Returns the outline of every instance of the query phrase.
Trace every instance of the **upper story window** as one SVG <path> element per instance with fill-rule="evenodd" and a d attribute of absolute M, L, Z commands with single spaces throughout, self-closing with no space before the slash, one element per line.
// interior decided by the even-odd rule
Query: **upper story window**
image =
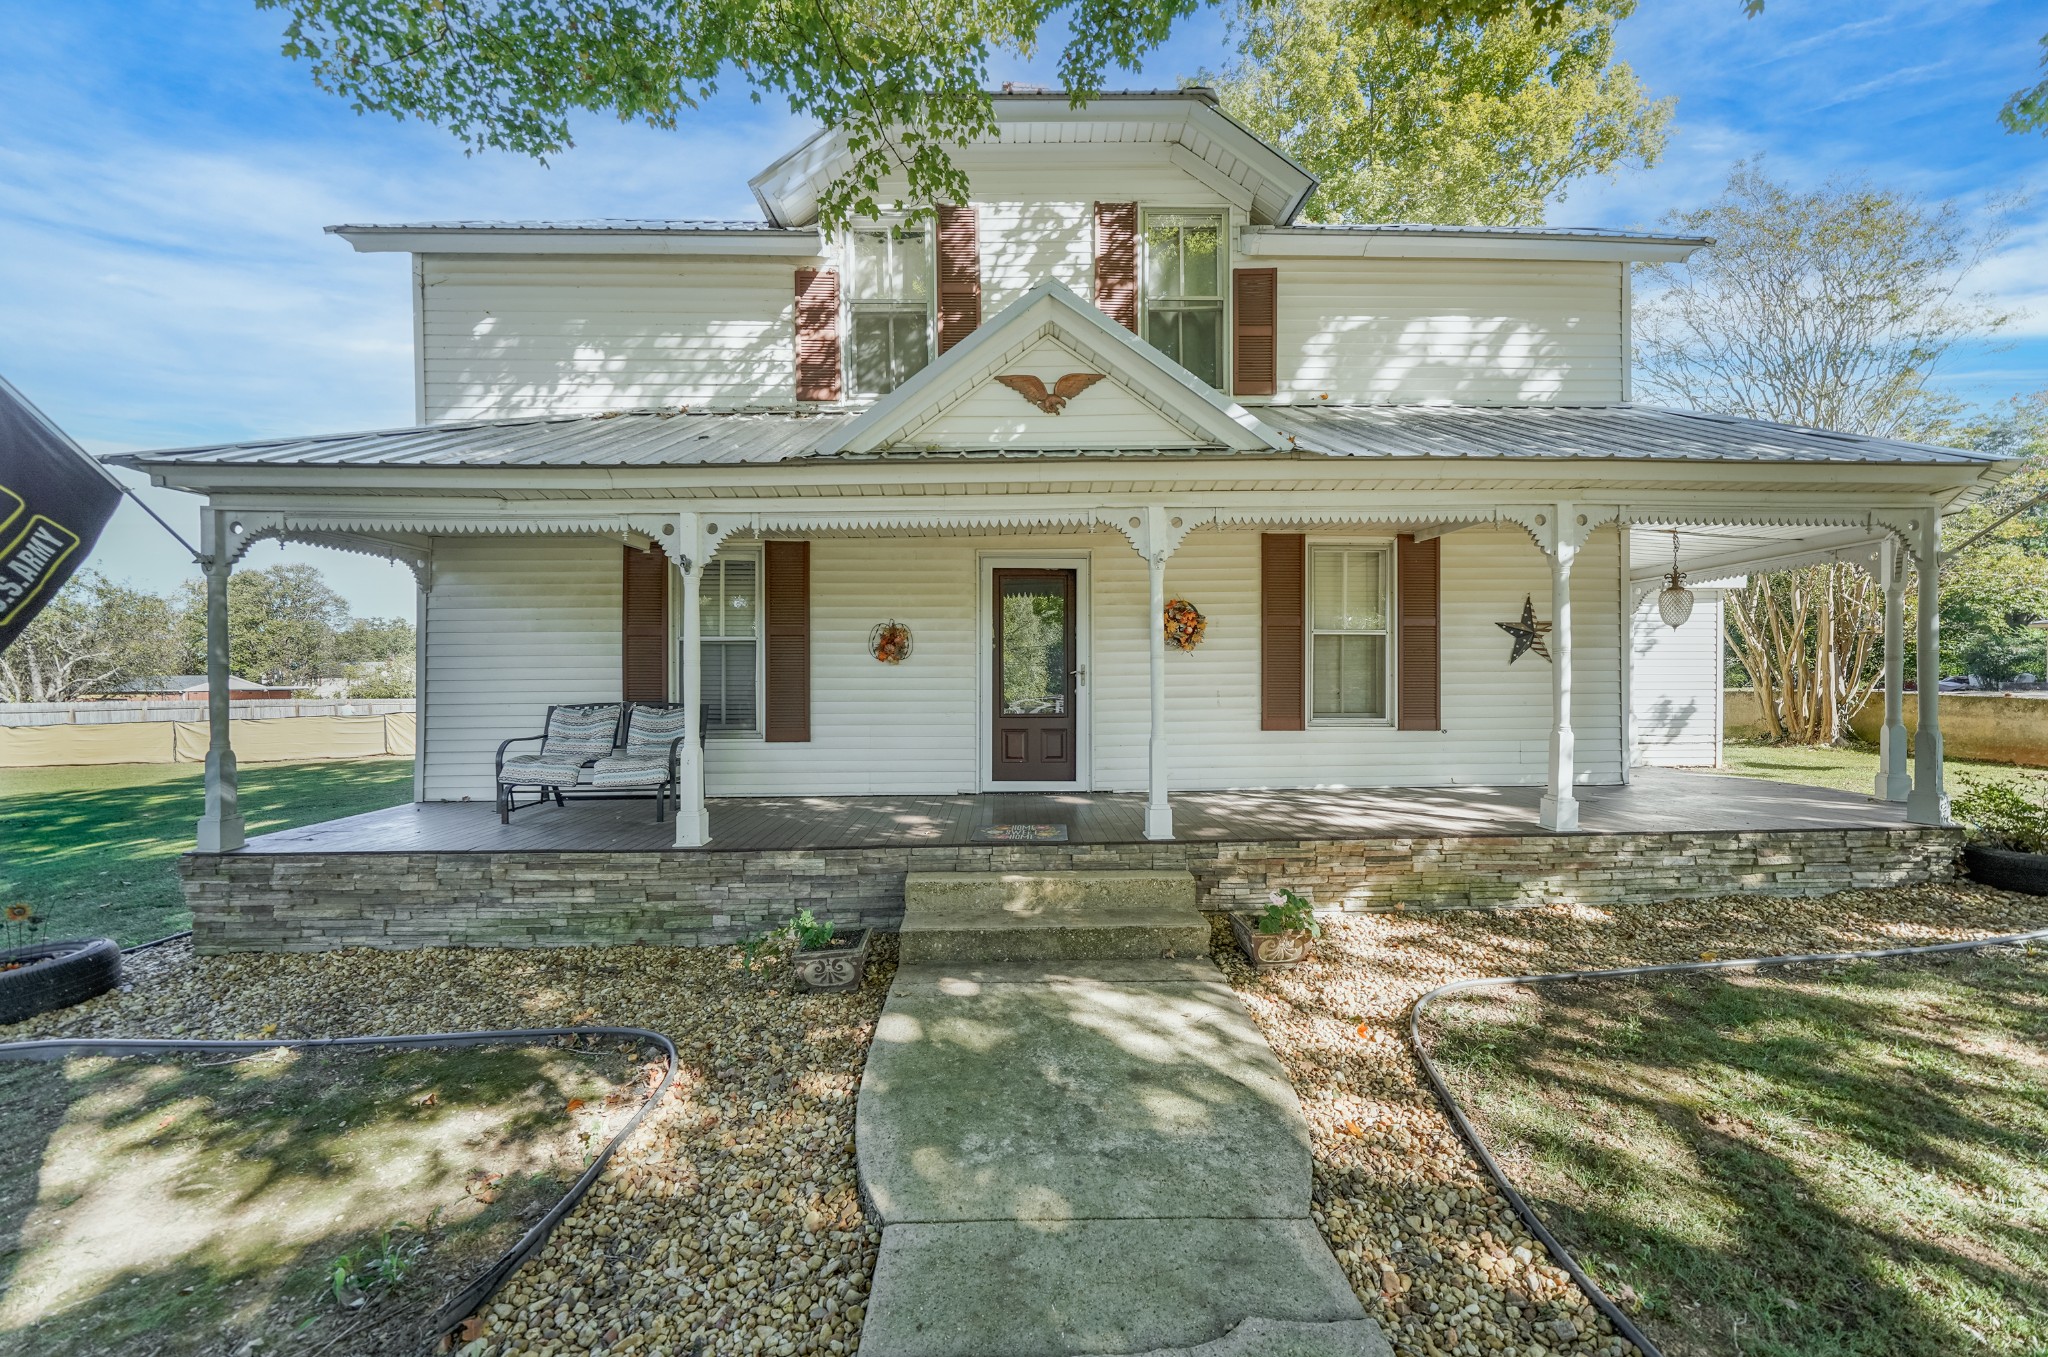
<path fill-rule="evenodd" d="M 1388 712 L 1388 635 L 1390 554 L 1386 547 L 1313 545 L 1310 549 L 1311 682 L 1313 715 L 1318 719 L 1386 719 Z"/>
<path fill-rule="evenodd" d="M 923 227 L 862 230 L 853 233 L 850 264 L 848 357 L 854 394 L 883 395 L 897 388 L 931 361 L 932 246 L 929 230 Z"/>
<path fill-rule="evenodd" d="M 1225 272 L 1222 257 L 1224 226 L 1221 213 L 1149 212 L 1144 216 L 1143 237 L 1144 256 L 1143 319 L 1145 339 L 1213 388 L 1222 386 L 1223 289 Z"/>

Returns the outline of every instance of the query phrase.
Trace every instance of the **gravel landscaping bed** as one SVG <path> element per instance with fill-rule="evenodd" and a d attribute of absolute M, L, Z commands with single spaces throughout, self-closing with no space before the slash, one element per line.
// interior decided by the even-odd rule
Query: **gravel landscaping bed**
<path fill-rule="evenodd" d="M 538 1256 L 488 1305 L 479 1331 L 460 1349 L 469 1357 L 582 1353 L 837 1354 L 854 1350 L 880 1237 L 859 1206 L 853 1155 L 854 1101 L 864 1056 L 893 971 L 893 938 L 877 938 L 866 986 L 850 995 L 797 995 L 782 980 L 747 975 L 736 949 L 641 948 L 480 951 L 351 952 L 194 958 L 184 943 L 132 955 L 121 990 L 71 1010 L 0 1030 L 0 1041 L 45 1036 L 293 1037 L 606 1023 L 642 1026 L 669 1034 L 683 1057 L 677 1084 Z"/>
<path fill-rule="evenodd" d="M 1568 971 L 1720 958 L 1922 945 L 2048 926 L 2048 900 L 1960 884 L 1843 893 L 1809 900 L 1739 897 L 1607 909 L 1561 906 L 1516 911 L 1376 915 L 1330 921 L 1309 967 L 1254 975 L 1240 958 L 1223 919 L 1215 920 L 1215 956 L 1286 1067 L 1302 1101 L 1313 1134 L 1316 1218 L 1359 1295 L 1403 1357 L 1449 1354 L 1484 1357 L 1632 1352 L 1509 1211 L 1440 1109 L 1406 1043 L 1407 1015 L 1417 996 L 1438 985 L 1465 977 Z"/>

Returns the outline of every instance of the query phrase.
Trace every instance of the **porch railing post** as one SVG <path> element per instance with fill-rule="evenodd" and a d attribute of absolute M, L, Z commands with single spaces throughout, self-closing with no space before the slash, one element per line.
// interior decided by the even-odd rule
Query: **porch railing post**
<path fill-rule="evenodd" d="M 678 514 L 674 532 L 683 552 L 678 558 L 683 594 L 680 670 L 682 698 L 689 710 L 677 787 L 676 847 L 700 848 L 710 842 L 709 818 L 705 803 L 704 754 L 702 732 L 704 710 L 701 660 L 703 535 L 696 513 Z"/>
<path fill-rule="evenodd" d="M 1574 779 L 1575 739 L 1572 724 L 1572 622 L 1570 584 L 1572 567 L 1576 551 L 1570 504 L 1555 505 L 1551 552 L 1553 621 L 1549 641 L 1552 663 L 1552 716 L 1547 790 L 1539 805 L 1539 821 L 1547 830 L 1570 831 L 1578 829 L 1578 805 L 1573 794 Z"/>
<path fill-rule="evenodd" d="M 1938 606 L 1939 598 L 1940 510 L 1929 507 L 1921 523 L 1917 565 L 1918 571 L 1916 674 L 1918 725 L 1915 741 L 1912 784 L 1907 803 L 1907 819 L 1915 824 L 1942 825 L 1949 823 L 1949 802 L 1943 784 L 1939 700 L 1940 668 Z"/>
<path fill-rule="evenodd" d="M 237 850 L 245 844 L 244 822 L 239 810 L 236 760 L 231 747 L 230 666 L 228 615 L 228 593 L 233 551 L 226 513 L 208 508 L 203 521 L 203 563 L 206 577 L 205 616 L 209 743 L 205 762 L 203 814 L 197 825 L 196 846 L 199 852 L 218 853 Z"/>
<path fill-rule="evenodd" d="M 1168 795 L 1168 756 L 1166 718 L 1166 658 L 1164 633 L 1165 569 L 1168 552 L 1166 514 L 1162 506 L 1149 506 L 1146 517 L 1145 536 L 1149 586 L 1148 628 L 1150 673 L 1150 719 L 1147 802 L 1145 816 L 1145 836 L 1152 840 L 1171 840 L 1174 836 L 1172 811 Z"/>
<path fill-rule="evenodd" d="M 1888 538 L 1880 546 L 1880 582 L 1884 591 L 1884 721 L 1880 735 L 1880 761 L 1875 780 L 1875 796 L 1882 801 L 1905 802 L 1909 797 L 1912 782 L 1908 772 L 1909 743 L 1903 721 L 1904 649 L 1904 602 L 1905 572 L 1898 541 Z"/>

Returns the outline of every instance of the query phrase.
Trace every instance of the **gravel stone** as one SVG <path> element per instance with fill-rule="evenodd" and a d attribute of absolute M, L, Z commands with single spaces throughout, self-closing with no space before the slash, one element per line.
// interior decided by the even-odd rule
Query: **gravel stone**
<path fill-rule="evenodd" d="M 1801 900 L 1746 896 L 1627 906 L 1552 905 L 1508 911 L 1450 911 L 1327 919 L 1314 963 L 1288 971 L 1251 972 L 1221 916 L 1212 917 L 1214 955 L 1286 1068 L 1300 1096 L 1313 1136 L 1315 1218 L 1362 1301 L 1402 1357 L 1613 1357 L 1634 1352 L 1513 1215 L 1441 1109 L 1407 1043 L 1408 1014 L 1419 995 L 1451 980 L 1726 958 L 1916 946 L 2048 927 L 2048 900 L 1960 883 L 1853 891 Z"/>
<path fill-rule="evenodd" d="M 0 1041 L 45 1036 L 301 1037 L 589 1024 L 638 1025 L 670 1035 L 682 1057 L 676 1084 L 544 1247 L 481 1309 L 482 1328 L 458 1350 L 468 1357 L 587 1354 L 846 1354 L 855 1350 L 880 1238 L 859 1201 L 853 1151 L 854 1102 L 865 1054 L 894 969 L 894 938 L 876 937 L 866 986 L 846 995 L 798 995 L 777 970 L 758 979 L 743 970 L 738 949 L 653 948 L 371 951 L 195 957 L 185 943 L 131 956 L 121 989 L 81 1006 L 0 1030 Z"/>

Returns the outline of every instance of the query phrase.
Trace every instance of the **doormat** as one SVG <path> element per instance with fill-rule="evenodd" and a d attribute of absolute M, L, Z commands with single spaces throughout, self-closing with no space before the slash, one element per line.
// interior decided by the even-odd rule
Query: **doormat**
<path fill-rule="evenodd" d="M 992 824 L 975 828 L 973 837 L 976 842 L 1066 842 L 1068 838 L 1068 826 L 1064 824 Z"/>

